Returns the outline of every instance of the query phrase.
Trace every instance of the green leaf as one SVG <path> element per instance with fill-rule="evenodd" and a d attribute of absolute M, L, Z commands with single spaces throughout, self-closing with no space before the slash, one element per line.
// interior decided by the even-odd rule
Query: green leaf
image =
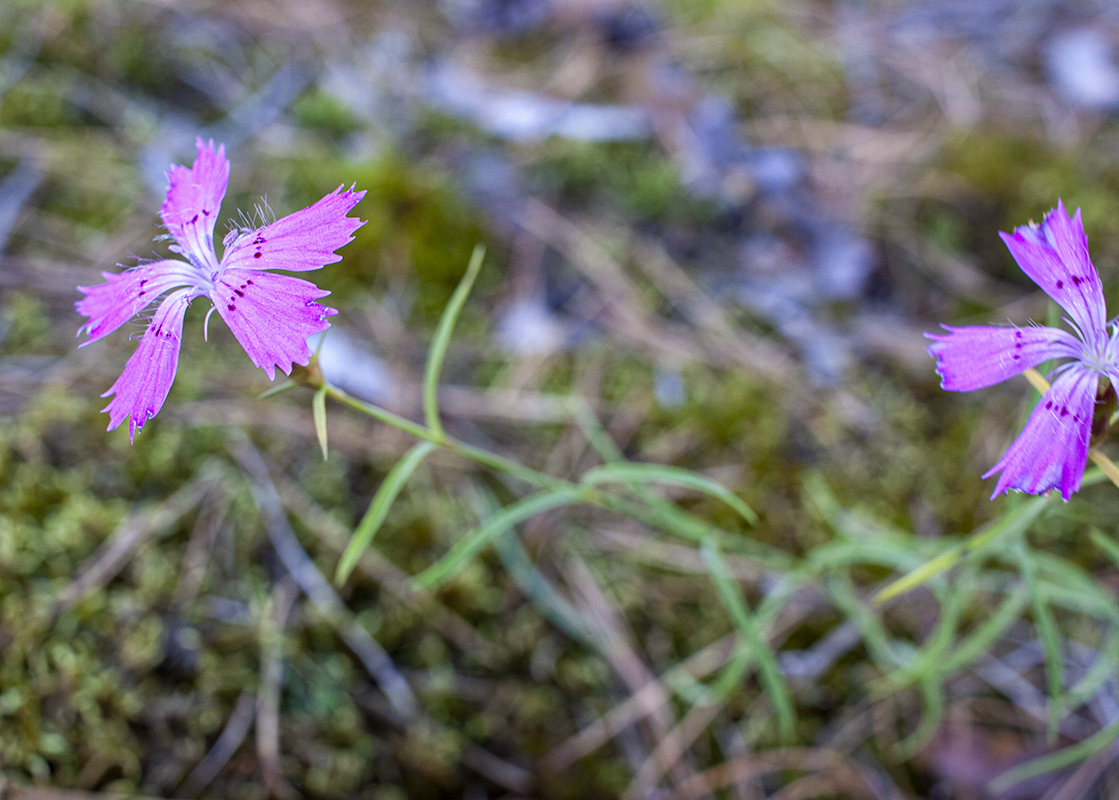
<path fill-rule="evenodd" d="M 670 466 L 640 463 L 611 463 L 588 471 L 581 480 L 582 486 L 592 486 L 604 483 L 640 484 L 655 483 L 677 486 L 700 492 L 720 500 L 732 508 L 750 524 L 756 523 L 758 519 L 756 514 L 749 506 L 723 485 L 707 477 L 686 469 Z"/>
<path fill-rule="evenodd" d="M 494 548 L 510 576 L 532 604 L 549 621 L 569 636 L 601 651 L 607 647 L 595 633 L 594 627 L 577 608 L 567 601 L 531 560 L 520 539 L 513 531 L 507 531 L 494 540 Z"/>
<path fill-rule="evenodd" d="M 317 389 L 313 397 L 312 406 L 315 430 L 321 450 L 324 461 L 328 459 L 327 426 L 326 409 L 325 405 L 326 395 L 326 386 Z"/>
<path fill-rule="evenodd" d="M 422 442 L 413 447 L 398 461 L 384 478 L 340 559 L 334 581 L 340 585 L 346 581 L 363 553 L 369 546 L 382 525 L 394 501 L 415 470 L 429 454 L 438 447 L 434 443 Z"/>
<path fill-rule="evenodd" d="M 1094 529 L 1089 532 L 1089 536 L 1092 542 L 1100 549 L 1119 567 L 1119 543 L 1117 543 L 1098 529 Z"/>
<path fill-rule="evenodd" d="M 1052 741 L 1056 737 L 1062 705 L 1064 681 L 1064 660 L 1061 650 L 1061 642 L 1055 619 L 1037 579 L 1037 567 L 1027 544 L 1020 537 L 1014 544 L 1012 551 L 1018 563 L 1026 591 L 1033 608 L 1035 625 L 1041 640 L 1046 666 L 1045 671 L 1048 694 L 1049 711 L 1047 725 L 1047 736 Z"/>
<path fill-rule="evenodd" d="M 931 559 L 885 587 L 875 596 L 874 603 L 879 604 L 909 591 L 923 584 L 933 577 L 949 569 L 962 559 L 980 552 L 988 545 L 1003 538 L 1025 531 L 1047 507 L 1050 495 L 1042 495 L 1021 504 L 985 530 L 975 534 L 963 542 L 952 547 L 942 554 Z"/>
<path fill-rule="evenodd" d="M 987 786 L 992 795 L 1000 795 L 1008 789 L 1017 784 L 1037 776 L 1063 769 L 1083 761 L 1111 745 L 1119 736 L 1119 721 L 1116 721 L 1077 744 L 1048 755 L 1028 761 L 1004 772 Z"/>
<path fill-rule="evenodd" d="M 788 743 L 795 739 L 796 715 L 790 690 L 780 670 L 776 655 L 762 636 L 756 620 L 750 612 L 740 587 L 733 577 L 714 540 L 708 540 L 702 547 L 702 553 L 710 575 L 720 599 L 743 639 L 750 647 L 752 660 L 757 663 L 760 682 L 775 709 L 781 738 Z"/>
<path fill-rule="evenodd" d="M 486 547 L 498 536 L 524 521 L 546 510 L 581 502 L 578 491 L 565 489 L 538 493 L 509 505 L 484 522 L 481 526 L 461 539 L 439 560 L 414 578 L 414 582 L 421 588 L 430 588 L 443 581 Z"/>
<path fill-rule="evenodd" d="M 939 730 L 944 716 L 945 709 L 943 685 L 936 677 L 930 676 L 920 681 L 919 686 L 923 709 L 917 728 L 897 744 L 898 753 L 907 759 L 911 758 L 927 744 Z"/>
<path fill-rule="evenodd" d="M 850 576 L 840 570 L 827 576 L 826 585 L 829 598 L 836 607 L 858 630 L 862 638 L 868 655 L 882 673 L 889 674 L 908 663 L 910 655 L 901 642 L 892 638 L 879 613 L 868 606 L 852 582 Z"/>
<path fill-rule="evenodd" d="M 1028 599 L 1024 590 L 1016 589 L 1007 594 L 1002 603 L 979 625 L 965 638 L 954 646 L 941 665 L 941 675 L 950 675 L 965 668 L 988 651 L 1019 617 L 1026 604 Z"/>
<path fill-rule="evenodd" d="M 297 385 L 294 380 L 286 380 L 272 387 L 258 395 L 257 399 L 261 400 L 270 398 L 296 387 Z"/>
<path fill-rule="evenodd" d="M 423 388 L 423 406 L 426 426 L 441 439 L 444 434 L 439 416 L 438 403 L 438 383 L 447 350 L 454 327 L 480 270 L 485 254 L 485 246 L 479 243 L 474 250 L 464 275 L 445 309 L 436 329 L 426 364 Z"/>

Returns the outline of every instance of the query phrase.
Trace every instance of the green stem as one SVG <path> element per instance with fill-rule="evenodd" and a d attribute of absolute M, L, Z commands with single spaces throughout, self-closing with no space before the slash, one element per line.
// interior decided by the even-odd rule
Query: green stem
<path fill-rule="evenodd" d="M 698 543 L 714 536 L 717 541 L 724 535 L 723 531 L 692 516 L 671 504 L 649 506 L 648 501 L 634 500 L 596 487 L 559 478 L 524 465 L 481 448 L 461 442 L 442 431 L 436 431 L 378 406 L 355 398 L 337 387 L 324 382 L 325 394 L 350 408 L 391 426 L 420 440 L 432 443 L 486 467 L 520 480 L 539 489 L 576 495 L 582 503 L 616 513 L 660 530 L 672 532 L 687 540 Z"/>
<path fill-rule="evenodd" d="M 437 445 L 480 464 L 524 481 L 538 488 L 556 490 L 578 490 L 588 502 L 595 502 L 590 498 L 599 494 L 571 482 L 552 476 L 486 450 L 467 444 L 447 435 L 441 431 L 436 431 L 373 404 L 367 403 L 350 395 L 343 390 L 330 384 L 325 384 L 326 395 L 353 409 L 394 427 L 418 439 Z"/>

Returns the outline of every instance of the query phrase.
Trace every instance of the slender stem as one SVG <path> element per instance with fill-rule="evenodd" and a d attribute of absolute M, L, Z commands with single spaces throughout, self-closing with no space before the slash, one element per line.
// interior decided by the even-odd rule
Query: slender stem
<path fill-rule="evenodd" d="M 671 530 L 691 541 L 699 542 L 713 536 L 719 539 L 724 532 L 716 527 L 694 518 L 672 505 L 648 505 L 648 498 L 633 499 L 598 488 L 556 477 L 478 447 L 461 442 L 442 431 L 435 431 L 376 405 L 357 399 L 336 386 L 324 383 L 325 394 L 350 408 L 394 427 L 416 438 L 439 446 L 477 463 L 525 482 L 539 489 L 550 491 L 574 492 L 583 503 L 613 512 L 661 530 Z"/>
<path fill-rule="evenodd" d="M 418 439 L 432 443 L 483 465 L 517 478 L 542 489 L 577 489 L 591 502 L 591 498 L 600 493 L 580 487 L 569 481 L 552 476 L 496 454 L 460 441 L 440 431 L 436 431 L 380 407 L 355 398 L 339 388 L 325 383 L 326 395 L 351 408 L 392 426 Z"/>
<path fill-rule="evenodd" d="M 1119 467 L 1109 458 L 1097 449 L 1095 448 L 1089 451 L 1088 457 L 1096 464 L 1112 483 L 1119 487 Z"/>
<path fill-rule="evenodd" d="M 1039 394 L 1045 394 L 1050 387 L 1049 381 L 1034 368 L 1031 368 L 1024 371 L 1022 374 L 1031 384 Z"/>

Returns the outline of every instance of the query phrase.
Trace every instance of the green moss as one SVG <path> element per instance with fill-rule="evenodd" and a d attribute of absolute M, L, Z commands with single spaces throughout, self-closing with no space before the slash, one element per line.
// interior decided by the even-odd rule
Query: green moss
<path fill-rule="evenodd" d="M 985 131 L 961 131 L 946 143 L 943 158 L 946 169 L 959 175 L 982 192 L 985 197 L 995 201 L 1000 212 L 993 222 L 1006 231 L 1031 219 L 1038 219 L 1062 198 L 1070 211 L 1079 206 L 1083 209 L 1085 225 L 1093 241 L 1093 256 L 1100 260 L 1100 244 L 1105 253 L 1119 252 L 1119 199 L 1119 169 L 1110 158 L 1098 150 L 1071 151 L 1058 149 L 1038 139 L 1015 134 Z M 973 219 L 973 223 L 989 226 L 992 219 Z"/>
<path fill-rule="evenodd" d="M 336 98 L 321 90 L 314 89 L 303 93 L 292 106 L 292 114 L 299 125 L 315 130 L 316 132 L 338 137 L 344 136 L 362 128 L 364 124 L 346 107 Z"/>
<path fill-rule="evenodd" d="M 72 125 L 77 119 L 74 109 L 65 100 L 71 88 L 68 81 L 59 74 L 44 74 L 32 79 L 25 79 L 8 90 L 0 98 L 0 124 L 9 127 L 51 128 Z"/>
<path fill-rule="evenodd" d="M 24 354 L 44 353 L 53 351 L 55 325 L 41 299 L 27 292 L 18 291 L 7 294 L 4 299 L 6 307 L 0 323 L 6 325 L 7 329 L 2 341 L 4 352 Z"/>
<path fill-rule="evenodd" d="M 645 222 L 688 224 L 701 224 L 712 219 L 714 208 L 681 186 L 677 167 L 649 143 L 586 143 L 555 139 L 540 145 L 541 156 L 533 166 L 533 175 L 540 191 L 558 197 L 560 202 L 600 208 L 611 214 L 621 212 Z"/>

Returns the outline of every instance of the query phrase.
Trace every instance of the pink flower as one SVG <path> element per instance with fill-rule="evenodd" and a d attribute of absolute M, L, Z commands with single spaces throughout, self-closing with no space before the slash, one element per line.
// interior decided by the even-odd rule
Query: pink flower
<path fill-rule="evenodd" d="M 1012 235 L 1000 233 L 1021 269 L 1070 315 L 1067 320 L 1076 335 L 1060 329 L 1033 325 L 1029 327 L 944 326 L 948 334 L 925 334 L 933 342 L 927 349 L 936 360 L 942 388 L 961 392 L 988 387 L 1052 359 L 1070 359 L 1053 370 L 1051 387 L 1038 402 L 1021 433 L 998 462 L 983 477 L 1000 473 L 992 498 L 1010 489 L 1036 495 L 1057 488 L 1066 502 L 1080 487 L 1086 464 L 1099 381 L 1104 377 L 1119 389 L 1119 327 L 1112 323 L 1109 335 L 1101 282 L 1089 255 L 1080 210 L 1070 219 L 1060 199 L 1041 224 L 1018 227 Z"/>
<path fill-rule="evenodd" d="M 150 262 L 121 273 L 102 273 L 106 283 L 77 288 L 87 296 L 75 304 L 78 312 L 89 318 L 79 331 L 89 334 L 82 347 L 110 334 L 154 304 L 152 318 L 118 380 L 101 396 L 113 398 L 103 411 L 109 413 L 111 431 L 129 417 L 130 440 L 161 409 L 176 375 L 185 311 L 193 299 L 206 296 L 213 304 L 204 322 L 204 335 L 214 309 L 221 315 L 254 364 L 274 379 L 276 366 L 289 375 L 293 364 L 307 365 L 311 354 L 306 337 L 329 328 L 327 318 L 338 312 L 316 302 L 330 293 L 307 281 L 270 271 L 279 269 L 296 272 L 312 271 L 341 259 L 334 251 L 351 241 L 363 221 L 346 215 L 366 194 L 340 187 L 309 207 L 255 230 L 234 230 L 226 237 L 223 256 L 217 258 L 212 233 L 228 183 L 230 166 L 222 147 L 197 139 L 198 155 L 191 169 L 174 164 L 168 172 L 169 187 L 160 211 L 162 221 L 175 243 L 168 248 L 182 258 Z"/>

